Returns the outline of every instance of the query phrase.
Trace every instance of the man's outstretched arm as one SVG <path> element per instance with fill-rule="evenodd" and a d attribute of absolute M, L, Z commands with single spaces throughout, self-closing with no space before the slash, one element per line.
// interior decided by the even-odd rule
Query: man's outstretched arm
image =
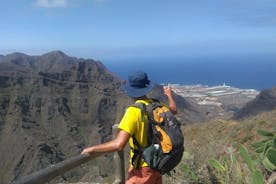
<path fill-rule="evenodd" d="M 89 154 L 93 152 L 96 153 L 106 153 L 113 152 L 121 150 L 123 150 L 130 137 L 130 135 L 126 132 L 122 130 L 119 130 L 118 134 L 117 134 L 116 138 L 108 142 L 101 144 L 85 148 L 82 152 L 81 154 L 85 154 L 87 153 Z"/>

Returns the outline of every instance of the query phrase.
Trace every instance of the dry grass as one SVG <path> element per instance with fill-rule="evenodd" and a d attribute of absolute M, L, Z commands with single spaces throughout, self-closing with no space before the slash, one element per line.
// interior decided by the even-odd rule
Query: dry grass
<path fill-rule="evenodd" d="M 241 183 L 250 183 L 249 177 L 250 173 L 246 165 L 239 155 L 239 146 L 244 145 L 249 151 L 253 158 L 256 156 L 250 144 L 260 139 L 260 138 L 257 134 L 257 130 L 260 129 L 276 132 L 276 111 L 273 111 L 260 114 L 242 121 L 227 120 L 216 120 L 204 123 L 187 125 L 183 127 L 184 137 L 185 135 L 185 151 L 191 155 L 190 158 L 183 159 L 176 169 L 175 178 L 173 181 L 165 177 L 167 183 L 186 183 L 226 183 L 230 182 Z M 216 159 L 225 165 L 228 169 L 227 174 L 220 177 L 224 178 L 224 182 L 214 181 L 213 174 L 216 174 L 208 164 L 209 159 Z M 187 165 L 189 171 L 193 172 L 197 178 L 195 181 L 187 180 Z M 240 175 L 238 179 L 237 175 Z"/>
<path fill-rule="evenodd" d="M 276 131 L 276 111 L 264 113 L 242 121 L 238 121 L 228 120 L 229 121 L 221 120 L 217 120 L 210 122 L 205 123 L 188 125 L 183 128 L 185 139 L 185 150 L 196 155 L 197 161 L 202 162 L 215 157 L 220 156 L 226 153 L 228 149 L 232 147 L 237 148 L 241 144 L 243 144 L 250 149 L 250 144 L 255 141 L 259 139 L 257 132 L 258 129 L 263 129 L 271 131 Z"/>

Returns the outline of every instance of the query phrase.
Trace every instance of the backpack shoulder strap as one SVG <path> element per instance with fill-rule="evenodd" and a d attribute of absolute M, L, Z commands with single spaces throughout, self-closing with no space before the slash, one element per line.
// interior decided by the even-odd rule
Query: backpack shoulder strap
<path fill-rule="evenodd" d="M 140 102 L 136 102 L 136 103 L 130 106 L 135 107 L 141 109 L 142 120 L 144 121 L 145 115 L 147 112 L 148 118 L 149 120 L 154 121 L 153 111 L 156 107 L 160 107 L 163 106 L 161 102 L 159 100 L 152 98 L 151 99 L 151 100 L 147 106 L 145 103 Z"/>
<path fill-rule="evenodd" d="M 131 162 L 135 169 L 139 169 L 140 165 L 143 155 L 143 149 L 139 144 L 135 137 L 133 136 L 132 135 L 133 144 L 137 146 L 137 149 L 133 148 L 130 147 L 130 148 L 133 152 L 134 153 L 131 159 Z M 137 162 L 134 161 L 137 159 Z"/>
<path fill-rule="evenodd" d="M 139 103 L 132 104 L 131 107 L 135 107 L 140 109 L 141 111 L 142 122 L 143 120 L 144 122 L 145 118 L 144 120 L 146 111 L 147 107 L 146 109 L 146 104 L 145 104 L 141 102 L 137 102 Z"/>
<path fill-rule="evenodd" d="M 152 100 L 151 104 L 150 102 L 146 109 L 148 114 L 149 120 L 152 122 L 154 122 L 154 117 L 153 112 L 155 108 L 164 106 L 160 101 L 156 99 L 152 99 Z"/>
<path fill-rule="evenodd" d="M 134 135 L 132 135 L 133 146 L 134 144 L 137 148 L 138 149 L 133 148 L 129 148 L 133 151 L 134 154 L 131 159 L 132 165 L 133 165 L 135 169 L 139 169 L 140 165 L 143 155 L 143 149 L 144 151 L 143 147 L 139 144 Z M 137 102 L 139 103 L 135 103 L 130 106 L 130 107 L 134 107 L 140 109 L 141 111 L 141 115 L 142 121 L 144 121 L 146 110 L 146 104 L 142 103 L 143 102 Z M 137 161 L 137 162 L 134 161 L 138 160 Z"/>

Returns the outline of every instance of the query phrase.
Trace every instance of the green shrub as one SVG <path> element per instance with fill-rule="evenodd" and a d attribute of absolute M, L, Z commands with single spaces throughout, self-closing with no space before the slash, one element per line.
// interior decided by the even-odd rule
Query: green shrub
<path fill-rule="evenodd" d="M 259 154 L 261 161 L 264 166 L 268 171 L 272 172 L 276 170 L 276 134 L 275 134 L 271 132 L 260 129 L 257 131 L 260 136 L 261 136 L 261 140 L 252 144 L 252 145 L 255 149 L 255 152 Z"/>
<path fill-rule="evenodd" d="M 242 144 L 240 147 L 240 151 L 241 155 L 243 158 L 248 167 L 251 172 L 251 183 L 254 184 L 263 184 L 264 182 L 264 178 L 262 174 L 257 168 L 255 163 L 254 160 L 252 160 L 250 155 L 249 154 L 247 149 Z"/>

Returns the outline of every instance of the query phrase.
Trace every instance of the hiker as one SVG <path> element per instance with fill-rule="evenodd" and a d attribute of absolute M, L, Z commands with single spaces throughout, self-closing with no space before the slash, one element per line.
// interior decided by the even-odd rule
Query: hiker
<path fill-rule="evenodd" d="M 134 147 L 132 135 L 137 140 L 140 145 L 145 146 L 147 145 L 147 140 L 146 129 L 147 120 L 142 115 L 140 109 L 129 106 L 126 110 L 124 115 L 119 125 L 119 130 L 116 138 L 108 142 L 86 148 L 82 152 L 82 154 L 86 154 L 98 152 L 105 153 L 123 150 L 127 142 L 129 141 L 130 148 Z M 152 89 L 154 86 L 152 82 L 148 78 L 147 74 L 142 71 L 137 71 L 130 75 L 129 75 L 127 83 L 123 86 L 125 91 L 128 96 L 132 97 L 135 102 L 141 102 L 148 106 L 152 99 L 148 98 L 147 95 Z M 142 158 L 139 164 L 139 168 L 134 167 L 134 162 L 133 164 L 132 158 L 134 154 L 133 149 L 130 152 L 130 167 L 128 173 L 128 178 L 125 184 L 162 184 L 162 175 L 156 170 L 151 169 L 146 162 Z M 164 93 L 168 98 L 170 111 L 174 114 L 177 114 L 177 109 L 175 101 L 174 101 L 170 86 L 164 86 Z M 135 162 L 137 163 L 137 159 Z"/>

